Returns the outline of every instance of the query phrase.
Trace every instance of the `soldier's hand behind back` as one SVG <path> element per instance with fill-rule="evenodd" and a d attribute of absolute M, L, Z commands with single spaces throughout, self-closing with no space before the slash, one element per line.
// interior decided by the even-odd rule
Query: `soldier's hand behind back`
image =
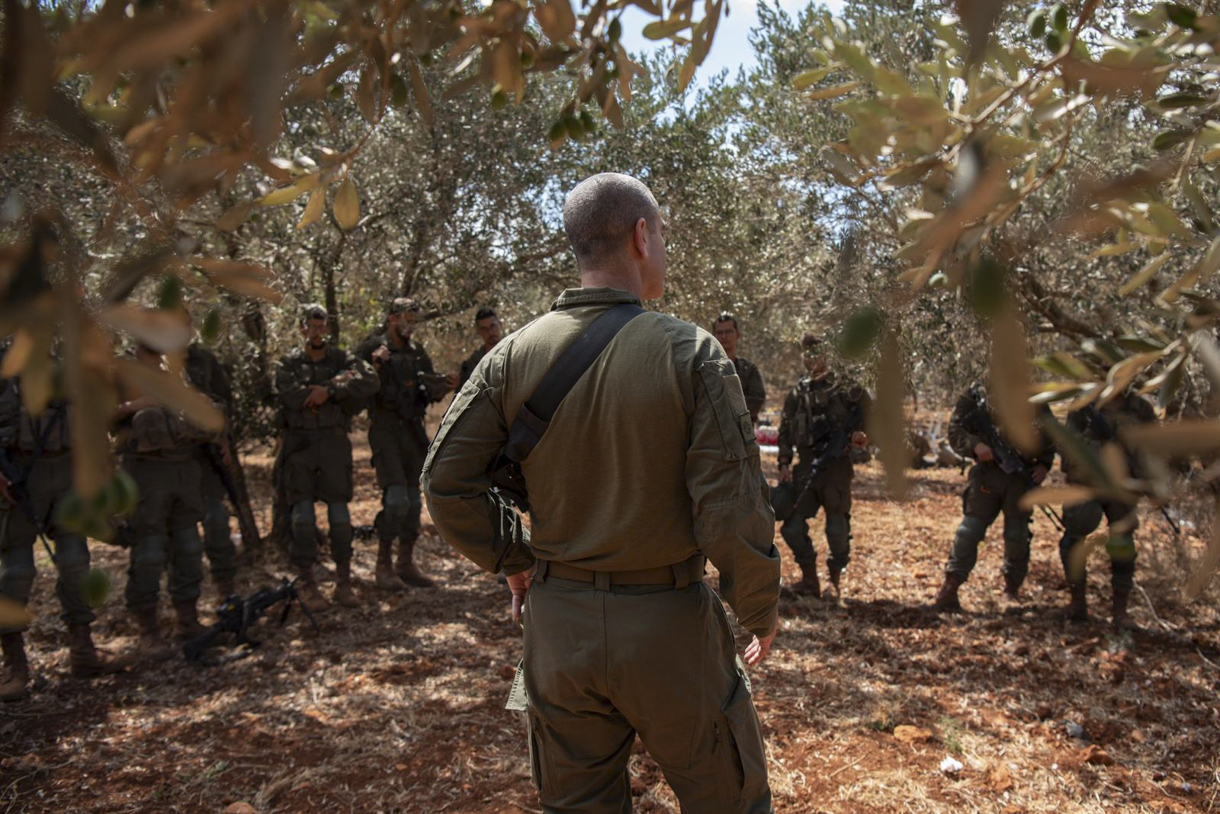
<path fill-rule="evenodd" d="M 520 621 L 524 605 L 525 598 L 533 579 L 535 572 L 535 566 L 524 571 L 505 577 L 512 595 L 512 617 L 514 621 Z"/>
<path fill-rule="evenodd" d="M 993 452 L 989 446 L 981 442 L 974 447 L 974 450 L 977 460 L 981 462 L 986 462 L 994 460 Z"/>
<path fill-rule="evenodd" d="M 760 639 L 758 636 L 754 636 L 751 642 L 746 648 L 744 655 L 744 659 L 747 665 L 754 666 L 761 663 L 767 656 L 778 630 L 778 622 L 777 627 L 770 634 L 765 637 Z"/>

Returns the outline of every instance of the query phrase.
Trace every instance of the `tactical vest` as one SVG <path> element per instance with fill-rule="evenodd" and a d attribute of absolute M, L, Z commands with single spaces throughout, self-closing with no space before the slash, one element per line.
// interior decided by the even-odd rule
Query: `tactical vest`
<path fill-rule="evenodd" d="M 340 349 L 328 346 L 323 359 L 313 362 L 303 350 L 297 349 L 286 360 L 294 382 L 297 386 L 326 385 L 334 378 L 348 369 L 348 355 Z M 286 428 L 310 430 L 335 428 L 350 429 L 350 416 L 333 398 L 317 407 L 296 410 L 284 409 L 284 420 Z"/>
<path fill-rule="evenodd" d="M 836 385 L 828 383 L 816 383 L 805 377 L 797 385 L 797 405 L 794 417 L 792 441 L 797 448 L 812 448 L 836 427 L 844 423 L 848 416 L 849 408 L 844 402 L 847 398 Z"/>
<path fill-rule="evenodd" d="M 422 350 L 418 343 L 412 340 L 395 349 L 384 333 L 371 340 L 375 348 L 384 345 L 390 350 L 390 359 L 379 367 L 380 387 L 373 399 L 378 410 L 392 412 L 400 418 L 407 420 L 424 419 L 429 401 L 428 392 L 420 378 L 423 372 L 420 365 Z"/>

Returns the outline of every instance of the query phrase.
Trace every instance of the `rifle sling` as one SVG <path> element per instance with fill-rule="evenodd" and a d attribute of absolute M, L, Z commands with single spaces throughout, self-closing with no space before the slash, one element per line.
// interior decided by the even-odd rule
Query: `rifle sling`
<path fill-rule="evenodd" d="M 511 461 L 519 463 L 525 460 L 543 436 L 562 401 L 623 327 L 646 310 L 634 303 L 623 303 L 611 307 L 586 328 L 552 365 L 525 404 L 521 406 L 509 430 L 509 438 L 503 454 Z"/>

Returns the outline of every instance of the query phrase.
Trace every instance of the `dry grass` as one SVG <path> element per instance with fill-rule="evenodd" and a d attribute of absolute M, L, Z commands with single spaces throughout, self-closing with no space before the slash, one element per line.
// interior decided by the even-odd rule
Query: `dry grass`
<path fill-rule="evenodd" d="M 960 478 L 955 471 L 915 472 L 908 502 L 886 500 L 879 470 L 871 464 L 858 470 L 854 552 L 840 604 L 784 599 L 780 634 L 771 658 L 754 676 L 757 703 L 766 731 L 776 808 L 784 812 L 991 812 L 1214 811 L 1220 809 L 1220 669 L 1220 620 L 1214 600 L 1183 608 L 1167 578 L 1142 576 L 1164 630 L 1139 600 L 1134 616 L 1146 628 L 1129 642 L 1114 640 L 1103 625 L 1067 630 L 1057 618 L 1063 595 L 1053 529 L 1039 516 L 1026 603 L 1018 614 L 1001 608 L 997 528 L 962 596 L 971 613 L 942 619 L 926 612 L 960 511 Z M 371 587 L 372 550 L 359 549 L 357 568 L 367 606 L 358 611 L 325 613 L 319 637 L 294 617 L 285 631 L 266 626 L 267 645 L 248 658 L 203 668 L 174 662 L 92 682 L 71 680 L 47 569 L 39 579 L 31 653 L 40 677 L 31 699 L 0 708 L 0 812 L 216 812 L 239 800 L 263 812 L 539 811 L 529 778 L 522 719 L 501 709 L 520 650 L 519 629 L 508 619 L 505 589 L 429 535 L 423 541 L 423 564 L 444 586 L 439 590 L 384 596 Z M 677 811 L 676 802 L 653 762 L 638 748 L 631 764 L 637 811 Z M 98 639 L 111 646 L 130 646 L 135 632 L 115 595 L 100 616 Z M 377 506 L 366 446 L 357 449 L 360 484 L 353 520 L 369 524 Z M 1141 538 L 1145 553 L 1167 545 L 1160 520 L 1147 516 Z M 95 557 L 121 587 L 123 553 L 98 546 Z M 268 565 L 242 573 L 243 589 L 270 583 L 280 569 Z M 1105 568 L 1095 561 L 1091 587 L 1095 609 L 1104 611 Z M 252 456 L 250 477 L 265 480 L 270 460 Z M 908 743 L 892 734 L 899 724 L 926 730 Z M 1090 744 L 1103 750 L 1113 765 L 1085 762 Z M 950 754 L 965 766 L 953 777 L 937 767 Z M 1066 721 L 1082 726 L 1090 742 L 1070 736 Z M 785 580 L 797 577 L 793 563 L 785 562 Z"/>

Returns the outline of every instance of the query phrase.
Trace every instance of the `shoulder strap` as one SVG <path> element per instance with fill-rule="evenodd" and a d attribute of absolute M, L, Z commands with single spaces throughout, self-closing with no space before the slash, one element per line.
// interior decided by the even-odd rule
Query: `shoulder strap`
<path fill-rule="evenodd" d="M 622 328 L 633 319 L 645 311 L 641 306 L 631 303 L 622 303 L 607 310 L 579 335 L 552 365 L 525 404 L 521 406 L 510 428 L 509 439 L 504 451 L 505 458 L 518 463 L 525 460 L 544 434 L 561 402 Z"/>

